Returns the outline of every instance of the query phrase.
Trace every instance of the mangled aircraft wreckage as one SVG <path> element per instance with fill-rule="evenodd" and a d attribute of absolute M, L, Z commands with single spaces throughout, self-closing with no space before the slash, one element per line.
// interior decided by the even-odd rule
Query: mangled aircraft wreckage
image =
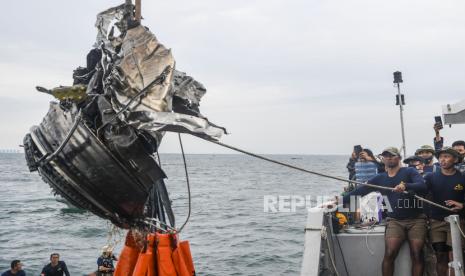
<path fill-rule="evenodd" d="M 120 6 L 109 9 L 97 15 L 97 39 L 93 49 L 87 54 L 87 67 L 78 67 L 73 74 L 73 86 L 48 89 L 37 86 L 38 91 L 52 94 L 58 101 L 50 103 L 50 109 L 39 126 L 33 126 L 24 139 L 25 154 L 30 171 L 37 171 L 55 192 L 77 207 L 88 210 L 102 218 L 111 220 L 115 225 L 125 228 L 137 227 L 148 217 L 175 228 L 175 219 L 164 181 L 166 176 L 154 157 L 166 131 L 190 134 L 217 141 L 226 130 L 211 123 L 199 112 L 199 103 L 206 90 L 203 85 L 184 73 L 176 70 L 173 55 L 149 30 L 141 24 L 133 5 L 127 3 Z"/>

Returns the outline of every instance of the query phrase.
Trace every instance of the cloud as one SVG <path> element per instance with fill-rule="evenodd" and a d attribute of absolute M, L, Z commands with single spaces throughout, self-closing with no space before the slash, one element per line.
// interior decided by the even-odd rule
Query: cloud
<path fill-rule="evenodd" d="M 365 0 L 341 1 L 265 0 L 204 0 L 196 1 L 175 0 L 167 2 L 143 1 L 144 22 L 164 44 L 173 49 L 179 69 L 187 72 L 206 85 L 208 91 L 201 105 L 202 112 L 213 121 L 224 125 L 233 133 L 224 141 L 258 151 L 272 153 L 347 153 L 354 144 L 367 144 L 376 151 L 387 145 L 400 145 L 398 109 L 394 104 L 395 89 L 392 85 L 392 71 L 399 70 L 403 71 L 405 83 L 401 87 L 407 98 L 406 117 L 408 149 L 420 144 L 431 143 L 433 117 L 441 113 L 441 105 L 463 99 L 465 83 L 464 74 L 465 19 L 461 12 L 465 7 L 465 2 L 457 0 L 442 2 L 427 0 L 381 2 Z M 21 100 L 25 98 L 37 101 L 37 105 L 46 106 L 44 97 L 30 90 L 36 84 L 51 86 L 70 83 L 72 69 L 84 63 L 86 53 L 93 43 L 95 35 L 94 23 L 96 13 L 121 1 L 68 1 L 48 0 L 39 2 L 20 0 L 3 3 L 6 10 L 23 11 L 22 20 L 17 20 L 15 12 L 5 13 L 0 22 L 4 27 L 15 21 L 15 27 L 7 28 L 0 39 L 0 96 L 14 98 L 15 115 L 4 113 L 4 104 L 0 102 L 0 116 L 32 124 L 43 115 L 43 110 L 34 109 L 21 114 Z M 226 152 L 210 145 L 191 141 L 191 152 Z M 460 126 L 444 130 L 448 142 L 462 137 Z M 21 137 L 10 134 L 8 139 L 2 139 L 1 147 L 15 144 Z M 164 151 L 177 151 L 177 144 L 165 138 Z M 2 124 L 0 135 L 11 132 L 13 127 Z"/>

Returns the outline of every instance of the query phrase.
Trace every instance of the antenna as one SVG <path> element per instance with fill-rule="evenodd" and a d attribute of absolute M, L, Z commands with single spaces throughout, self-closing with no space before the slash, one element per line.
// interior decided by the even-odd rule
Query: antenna
<path fill-rule="evenodd" d="M 403 113 L 405 102 L 404 96 L 405 95 L 401 94 L 400 87 L 400 83 L 403 83 L 402 74 L 400 71 L 397 71 L 393 73 L 394 79 L 393 83 L 397 86 L 398 93 L 396 96 L 396 105 L 399 105 L 400 111 L 401 130 L 402 136 L 402 144 L 403 158 L 406 158 L 406 150 L 405 133 L 404 124 Z"/>

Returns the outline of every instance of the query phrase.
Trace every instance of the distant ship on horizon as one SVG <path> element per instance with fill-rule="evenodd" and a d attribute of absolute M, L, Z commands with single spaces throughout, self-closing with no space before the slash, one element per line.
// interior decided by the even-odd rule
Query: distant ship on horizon
<path fill-rule="evenodd" d="M 1 149 L 0 147 L 0 153 L 23 153 L 25 152 L 21 149 Z"/>

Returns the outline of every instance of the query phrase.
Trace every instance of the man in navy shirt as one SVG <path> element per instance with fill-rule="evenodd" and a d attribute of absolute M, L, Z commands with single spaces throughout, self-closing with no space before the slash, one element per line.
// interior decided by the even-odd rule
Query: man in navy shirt
<path fill-rule="evenodd" d="M 386 172 L 377 175 L 367 182 L 371 184 L 392 188 L 392 191 L 378 190 L 389 199 L 385 202 L 388 206 L 388 216 L 385 237 L 385 253 L 382 265 L 382 271 L 384 276 L 393 275 L 394 271 L 394 262 L 403 242 L 408 239 L 412 261 L 412 275 L 417 276 L 423 275 L 423 254 L 422 250 L 426 235 L 426 216 L 423 214 L 421 202 L 415 199 L 413 195 L 405 193 L 406 190 L 422 194 L 426 193 L 427 189 L 423 178 L 415 168 L 400 167 L 400 163 L 401 159 L 399 149 L 391 147 L 384 150 L 382 154 Z M 361 186 L 343 197 L 344 204 L 349 203 L 351 196 L 362 196 L 376 190 L 373 188 L 365 186 Z"/>
<path fill-rule="evenodd" d="M 41 276 L 64 276 L 62 275 L 70 276 L 66 265 L 65 262 L 59 260 L 60 257 L 58 253 L 52 253 L 50 257 L 51 262 L 43 268 L 42 273 L 41 271 Z"/>
<path fill-rule="evenodd" d="M 436 252 L 437 260 L 437 265 L 436 269 L 439 276 L 448 275 L 448 262 L 452 260 L 450 227 L 448 222 L 444 221 L 445 217 L 463 210 L 463 206 L 465 199 L 465 192 L 464 188 L 465 182 L 465 177 L 457 170 L 455 165 L 459 162 L 460 154 L 454 148 L 446 147 L 437 152 L 440 166 L 440 170 L 425 177 L 426 184 L 432 196 L 432 201 L 443 206 L 451 208 L 454 212 L 449 211 L 432 206 L 430 212 L 430 225 L 431 223 L 430 239 Z"/>
<path fill-rule="evenodd" d="M 424 173 L 429 173 L 434 172 L 438 170 L 438 166 L 435 162 L 434 164 L 434 158 L 435 150 L 432 146 L 428 145 L 424 145 L 415 151 L 415 156 L 419 156 L 425 160 Z"/>
<path fill-rule="evenodd" d="M 412 167 L 416 169 L 420 174 L 420 175 L 424 175 L 424 167 L 426 163 L 424 162 L 426 162 L 422 157 L 413 155 L 415 156 L 411 156 L 403 160 L 403 163 L 407 165 L 409 166 L 407 167 Z"/>
<path fill-rule="evenodd" d="M 22 269 L 22 264 L 20 260 L 13 260 L 11 263 L 11 269 L 1 274 L 1 276 L 24 276 L 26 275 L 24 271 Z"/>
<path fill-rule="evenodd" d="M 456 165 L 456 169 L 463 173 L 465 173 L 465 163 L 464 159 L 465 155 L 465 141 L 461 140 L 456 141 L 452 143 L 452 148 L 458 152 L 460 153 L 459 161 Z M 440 133 L 439 133 L 442 128 L 442 124 L 435 123 L 434 128 L 436 135 L 434 139 L 434 146 L 436 151 L 438 151 L 442 149 L 444 144 L 444 138 L 440 136 Z"/>

